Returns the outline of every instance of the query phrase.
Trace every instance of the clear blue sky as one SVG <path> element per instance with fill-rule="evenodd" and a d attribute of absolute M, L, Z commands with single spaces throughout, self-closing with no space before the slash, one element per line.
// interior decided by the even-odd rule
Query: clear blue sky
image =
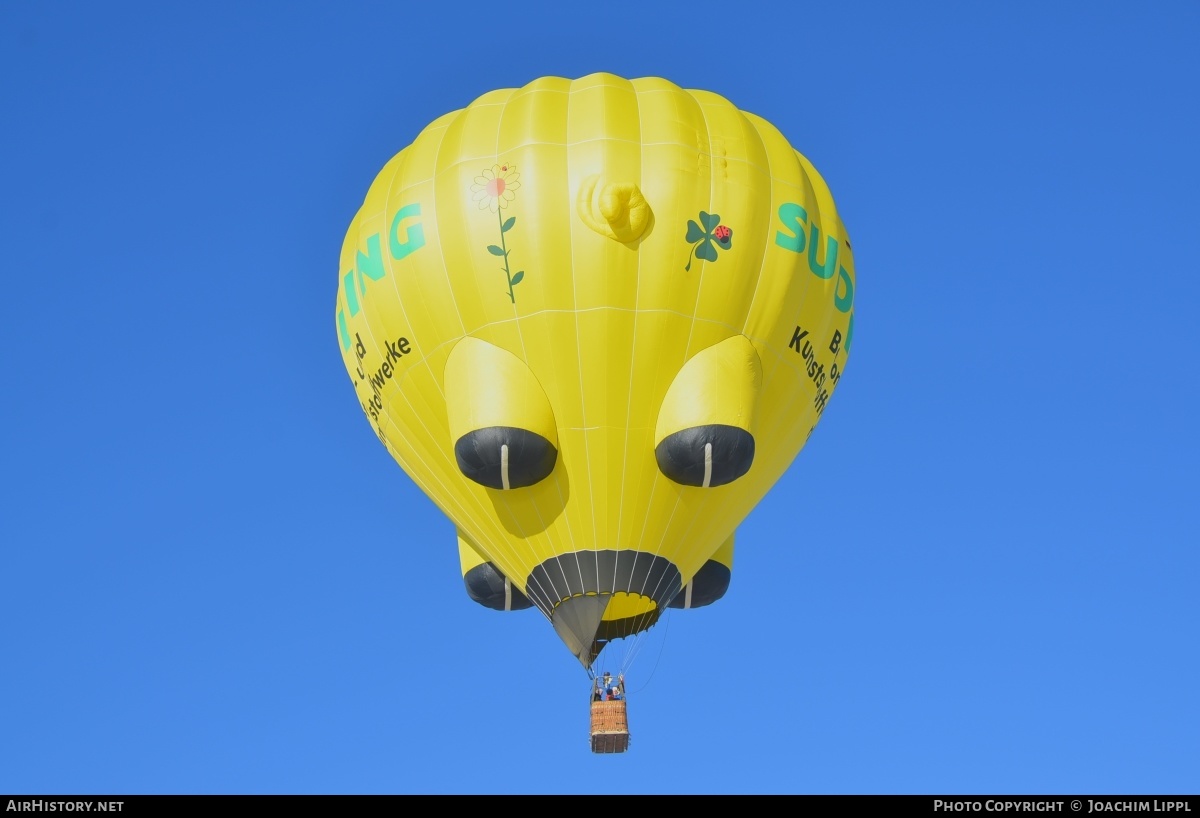
<path fill-rule="evenodd" d="M 4 283 L 0 512 L 0 793 L 1195 793 L 1200 791 L 1200 530 L 1198 493 L 1200 8 L 1196 3 L 637 3 L 633 4 L 277 3 L 142 4 L 10 1 L 0 5 L 0 233 Z M 587 745 L 587 677 L 539 613 L 500 615 L 469 602 L 462 587 L 452 525 L 385 453 L 359 408 L 340 357 L 333 320 L 341 238 L 375 173 L 430 121 L 491 89 L 602 71 L 711 90 L 774 122 L 826 177 L 853 238 L 857 268 L 855 348 L 843 381 L 811 443 L 740 528 L 732 587 L 716 606 L 667 616 L 644 639 L 630 677 L 632 746 L 625 756 L 592 756 Z"/>

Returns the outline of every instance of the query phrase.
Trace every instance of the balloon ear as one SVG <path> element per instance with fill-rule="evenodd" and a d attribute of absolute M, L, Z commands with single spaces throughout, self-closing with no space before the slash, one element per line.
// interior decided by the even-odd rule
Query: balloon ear
<path fill-rule="evenodd" d="M 748 473 L 753 461 L 755 450 L 753 423 L 762 377 L 761 363 L 757 352 L 747 338 L 738 334 L 702 351 L 684 365 L 668 389 L 659 414 L 655 432 L 655 455 L 661 472 L 673 481 L 684 485 L 709 488 L 729 483 Z"/>
<path fill-rule="evenodd" d="M 640 188 L 633 182 L 607 182 L 597 173 L 585 178 L 576 196 L 576 206 L 578 215 L 587 226 L 599 234 L 626 244 L 634 244 L 644 237 L 653 224 L 653 213 Z"/>
<path fill-rule="evenodd" d="M 444 392 L 447 404 L 449 426 L 457 465 L 464 476 L 485 487 L 506 490 L 530 486 L 546 478 L 553 472 L 557 459 L 558 440 L 554 415 L 546 395 L 527 365 L 508 351 L 476 338 L 465 337 L 457 343 L 448 358 L 444 375 Z"/>

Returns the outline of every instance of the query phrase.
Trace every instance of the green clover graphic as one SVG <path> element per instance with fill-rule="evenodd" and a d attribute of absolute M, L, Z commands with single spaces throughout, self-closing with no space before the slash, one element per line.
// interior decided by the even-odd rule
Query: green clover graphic
<path fill-rule="evenodd" d="M 716 261 L 718 257 L 718 249 L 730 249 L 732 240 L 732 229 L 720 223 L 720 216 L 702 211 L 699 214 L 699 221 L 689 220 L 687 226 L 686 241 L 693 246 L 685 270 L 690 271 L 692 257 L 709 261 Z"/>

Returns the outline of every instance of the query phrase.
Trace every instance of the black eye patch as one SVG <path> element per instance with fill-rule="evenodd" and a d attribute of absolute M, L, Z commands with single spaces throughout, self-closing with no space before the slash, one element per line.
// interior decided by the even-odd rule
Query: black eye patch
<path fill-rule="evenodd" d="M 557 449 L 544 437 L 534 432 L 516 427 L 494 426 L 472 431 L 459 438 L 454 447 L 457 465 L 464 476 L 485 487 L 504 490 L 531 486 L 546 478 L 553 472 L 557 459 Z"/>
<path fill-rule="evenodd" d="M 654 450 L 660 471 L 671 480 L 682 485 L 701 487 L 714 487 L 730 483 L 748 472 L 754 459 L 755 443 L 753 436 L 746 430 L 733 426 L 717 424 L 711 424 L 685 429 L 665 437 Z"/>

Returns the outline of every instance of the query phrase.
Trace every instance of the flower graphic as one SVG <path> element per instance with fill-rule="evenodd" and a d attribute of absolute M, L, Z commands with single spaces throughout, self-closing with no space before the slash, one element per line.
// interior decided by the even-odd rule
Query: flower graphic
<path fill-rule="evenodd" d="M 720 223 L 720 215 L 700 211 L 698 224 L 696 220 L 689 220 L 687 226 L 686 241 L 692 245 L 685 271 L 690 271 L 692 257 L 709 261 L 716 261 L 718 257 L 717 249 L 730 249 L 732 240 L 732 229 Z"/>
<path fill-rule="evenodd" d="M 510 300 L 515 304 L 514 287 L 524 278 L 524 271 L 511 272 L 509 260 L 510 250 L 507 246 L 505 234 L 513 228 L 516 220 L 515 215 L 505 219 L 502 211 L 515 197 L 515 190 L 520 187 L 519 178 L 515 165 L 507 163 L 494 165 L 477 176 L 471 187 L 473 198 L 481 210 L 490 209 L 492 213 L 497 213 L 501 241 L 500 245 L 488 245 L 487 249 L 490 254 L 503 258 L 504 264 L 502 269 L 506 275 Z"/>
<path fill-rule="evenodd" d="M 480 209 L 489 209 L 494 213 L 506 207 L 515 197 L 515 190 L 520 189 L 519 175 L 514 164 L 494 164 L 490 169 L 486 169 L 475 178 L 471 188 L 474 200 Z"/>

